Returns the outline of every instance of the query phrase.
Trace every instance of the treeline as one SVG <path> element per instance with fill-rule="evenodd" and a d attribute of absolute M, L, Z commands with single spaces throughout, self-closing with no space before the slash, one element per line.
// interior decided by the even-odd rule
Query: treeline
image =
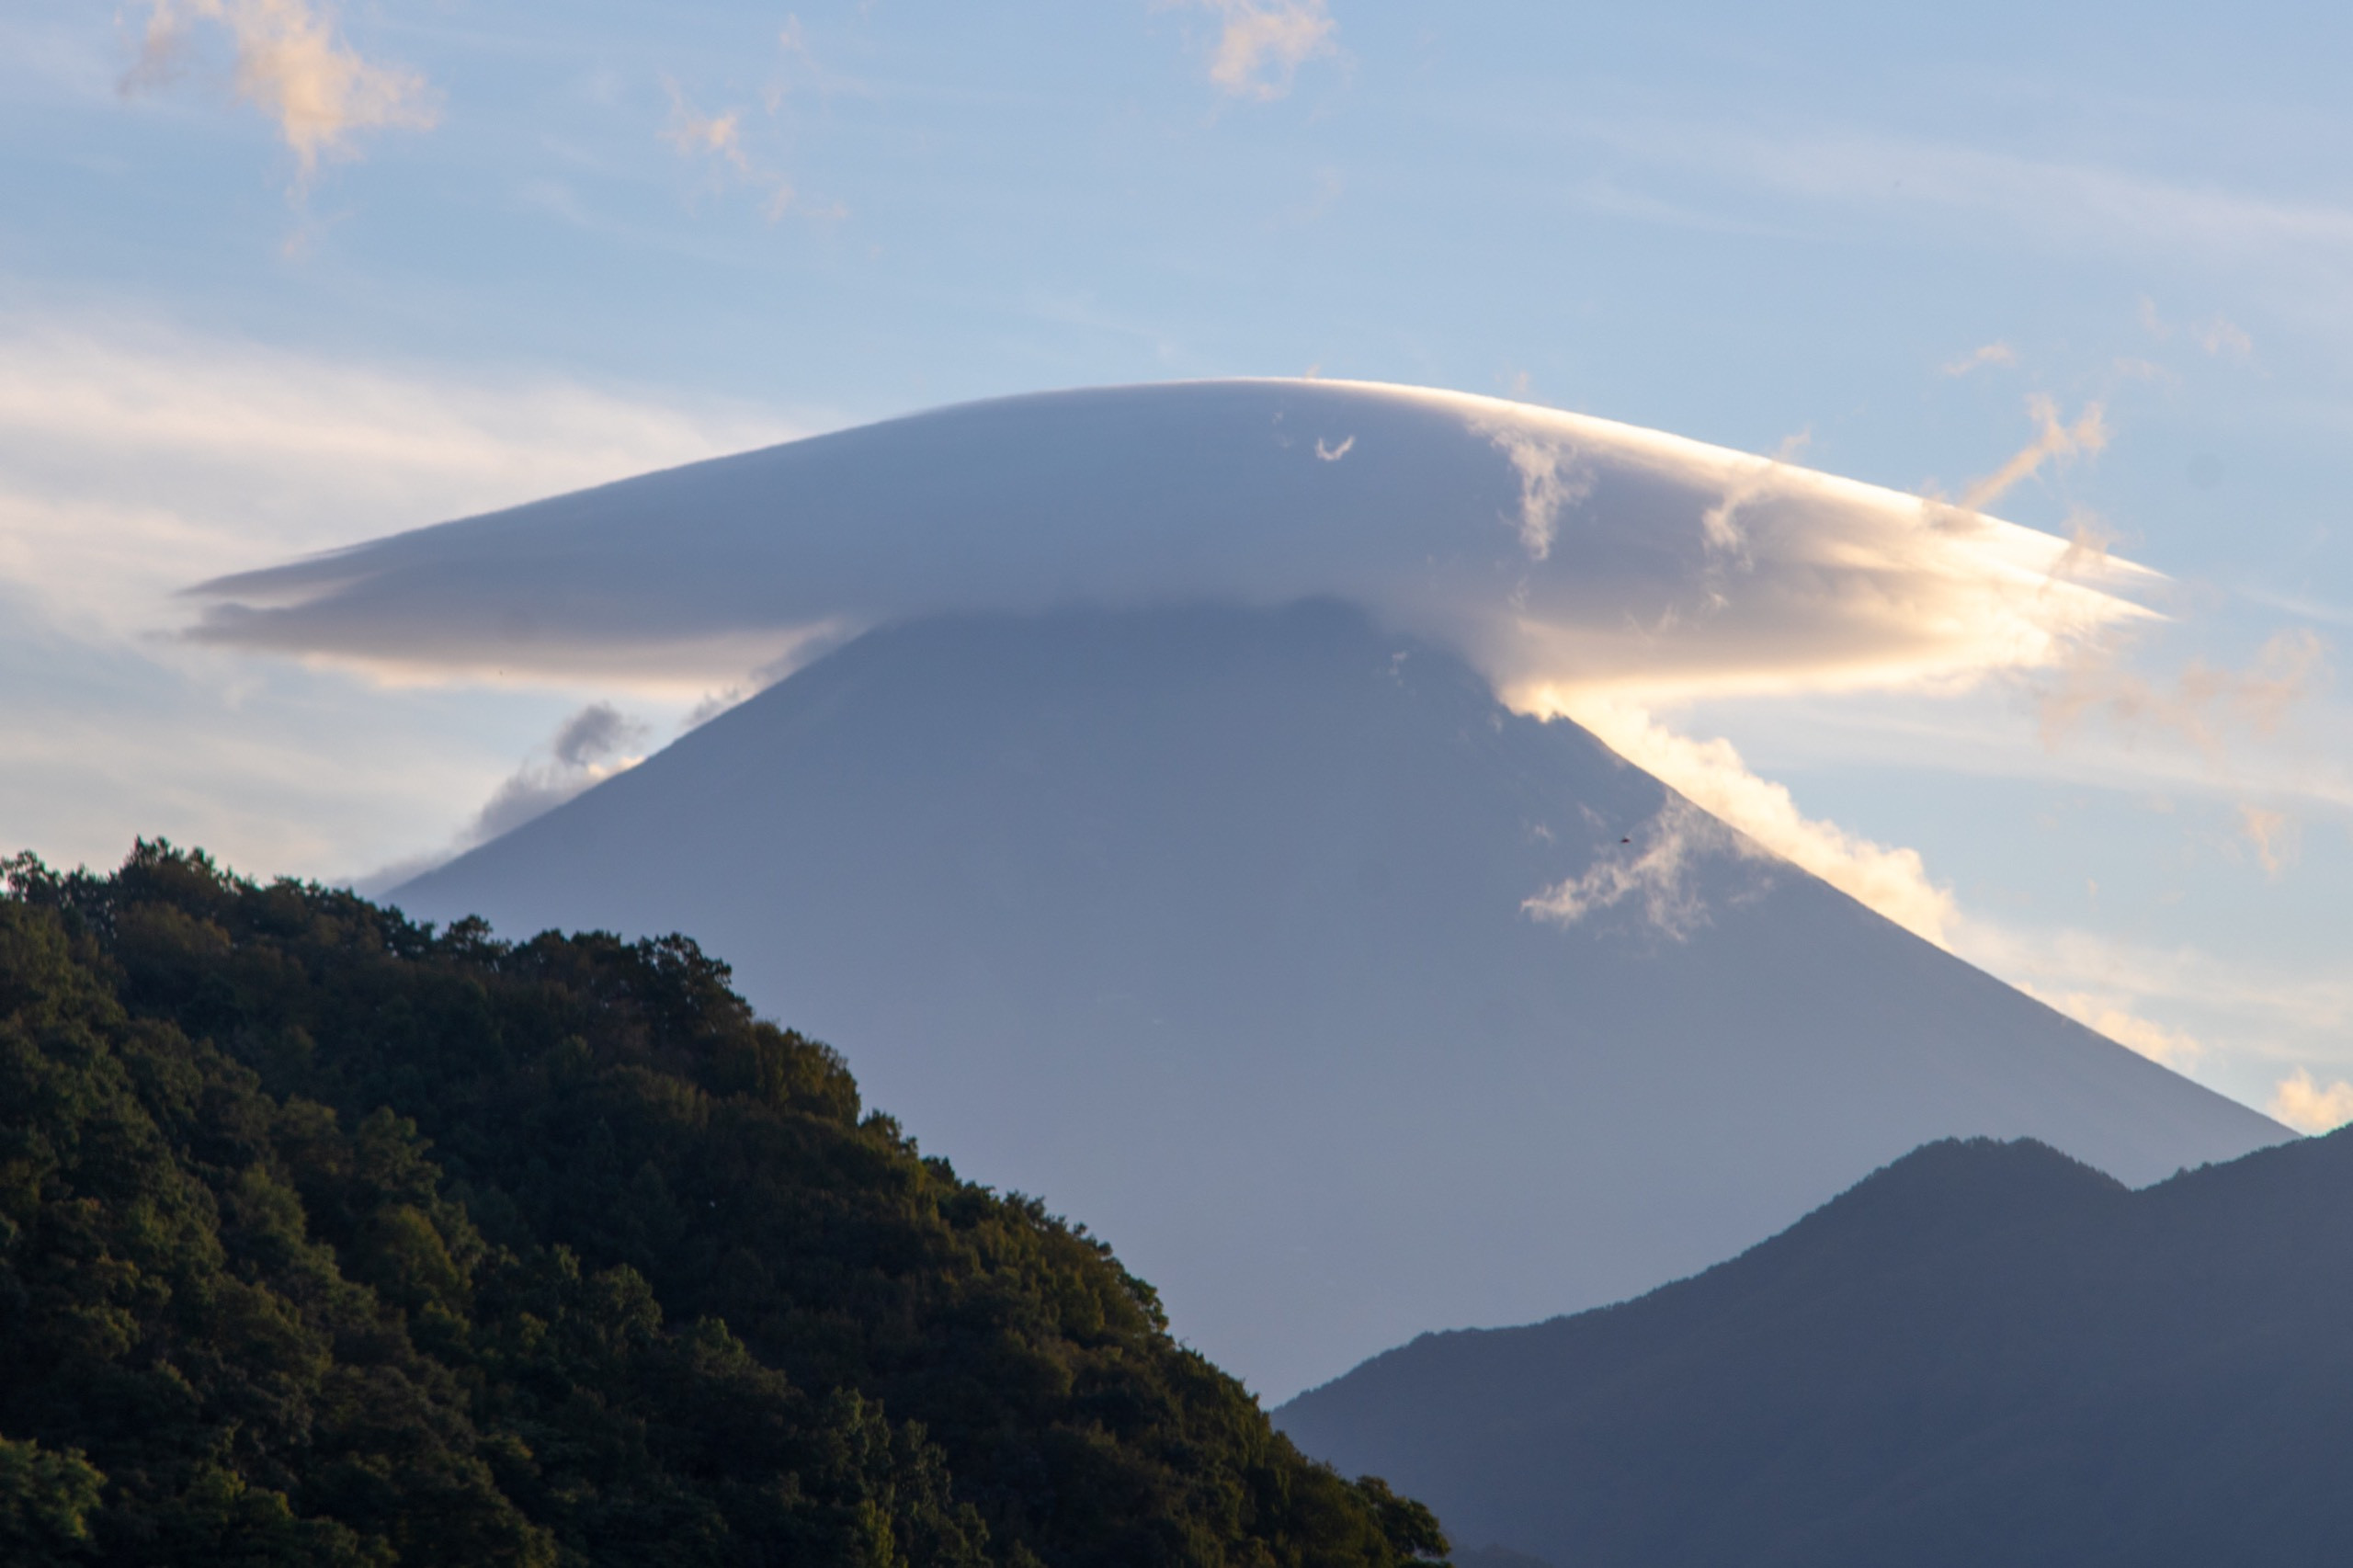
<path fill-rule="evenodd" d="M 756 1018 L 693 942 L 549 935 L 510 946 L 471 921 L 440 932 L 333 889 L 237 880 L 199 855 L 143 842 L 115 875 L 57 874 L 28 856 L 7 862 L 0 915 L 0 1560 L 14 1564 L 483 1564 L 1205 1565 L 1374 1568 L 1437 1560 L 1446 1548 L 1427 1509 L 1304 1460 L 1235 1381 L 1171 1339 L 1154 1295 L 1098 1241 L 1029 1199 L 971 1185 L 861 1102 L 850 1072 L 829 1048 Z"/>

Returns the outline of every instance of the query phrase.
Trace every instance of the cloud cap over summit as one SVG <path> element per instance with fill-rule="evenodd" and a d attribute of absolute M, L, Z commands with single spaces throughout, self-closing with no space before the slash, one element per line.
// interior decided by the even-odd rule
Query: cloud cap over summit
<path fill-rule="evenodd" d="M 1461 652 L 1508 696 L 1620 690 L 1636 697 L 1949 681 L 2049 660 L 2065 642 L 2144 611 L 2108 589 L 2154 574 L 1980 513 L 1607 420 L 1449 392 L 1319 381 L 1228 381 L 1086 389 L 960 405 L 659 472 L 202 584 L 198 639 L 436 673 L 712 682 L 804 662 L 806 653 L 863 628 L 933 613 L 1213 600 L 1267 606 L 1321 594 L 1363 603 L 1392 626 Z"/>

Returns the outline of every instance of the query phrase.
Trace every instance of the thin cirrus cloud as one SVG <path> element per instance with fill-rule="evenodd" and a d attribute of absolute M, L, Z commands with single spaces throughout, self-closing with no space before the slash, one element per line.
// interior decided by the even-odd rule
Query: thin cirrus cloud
<path fill-rule="evenodd" d="M 302 182 L 314 176 L 323 158 L 348 154 L 355 133 L 374 130 L 427 130 L 438 122 L 439 97 L 420 74 L 365 60 L 339 35 L 331 14 L 307 0 L 153 0 L 146 19 L 138 60 L 123 81 L 126 92 L 159 86 L 188 72 L 198 58 L 200 29 L 224 37 L 232 51 L 231 78 L 235 95 L 271 117 L 298 164 Z"/>
<path fill-rule="evenodd" d="M 1940 372 L 1947 377 L 1961 377 L 1986 367 L 2014 367 L 2018 362 L 2017 351 L 2007 342 L 1996 341 L 1983 346 L 1944 365 Z"/>
<path fill-rule="evenodd" d="M 790 432 L 763 410 L 609 392 L 556 379 L 451 378 L 373 367 L 131 323 L 53 316 L 0 321 L 0 579 L 20 584 L 73 616 L 127 636 L 164 619 L 169 594 L 190 580 L 250 562 L 255 551 L 312 551 L 392 528 L 682 461 Z"/>

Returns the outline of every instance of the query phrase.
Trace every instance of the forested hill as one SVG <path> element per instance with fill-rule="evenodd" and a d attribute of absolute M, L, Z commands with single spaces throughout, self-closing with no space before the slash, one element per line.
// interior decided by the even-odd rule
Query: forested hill
<path fill-rule="evenodd" d="M 438 933 L 342 892 L 234 880 L 199 856 L 143 844 L 115 876 L 60 875 L 20 857 L 0 903 L 0 1560 L 11 1564 L 682 1564 L 1380 1567 L 1436 1559 L 1444 1547 L 1427 1510 L 1304 1460 L 1237 1383 L 1171 1340 L 1154 1294 L 1098 1242 L 1031 1200 L 970 1185 L 860 1101 L 852 1075 L 830 1049 L 756 1018 L 691 941 L 548 936 L 510 947 L 471 922 Z"/>
<path fill-rule="evenodd" d="M 1426 1335 L 1283 1407 L 1277 1417 L 1312 1452 L 1382 1471 L 1432 1503 L 1466 1545 L 1494 1541 L 1561 1568 L 2206 1568 L 2223 1563 L 2329 1568 L 2353 1560 L 2353 1129 L 2276 1147 L 2135 1191 L 2035 1142 L 1943 1142 L 1915 1151 L 1742 1257 L 1631 1302 L 1522 1328 Z"/>

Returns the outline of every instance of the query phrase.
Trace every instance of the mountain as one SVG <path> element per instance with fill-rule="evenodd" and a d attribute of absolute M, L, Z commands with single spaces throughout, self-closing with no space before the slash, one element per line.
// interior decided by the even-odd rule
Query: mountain
<path fill-rule="evenodd" d="M 1878 1567 L 2191 1568 L 2229 1562 L 2300 1568 L 2341 1562 L 2353 1534 L 2353 1491 L 2343 1483 L 2353 1419 L 2353 1131 L 2264 1151 L 2136 1191 L 2036 1142 L 1944 1142 L 1908 1154 L 1747 1255 L 1629 1303 L 1521 1328 L 1426 1335 L 1293 1401 L 1277 1418 L 1308 1450 L 1346 1464 L 1372 1464 L 1435 1506 L 1455 1537 L 1566 1568 Z"/>
<path fill-rule="evenodd" d="M 1171 1340 L 1154 1293 L 1098 1241 L 1029 1200 L 977 1188 L 872 1112 L 838 1055 L 756 1017 L 693 943 L 550 936 L 512 947 L 467 924 L 436 935 L 344 892 L 230 878 L 201 857 L 143 844 L 116 876 L 56 875 L 25 856 L 7 862 L 0 914 L 0 1561 L 17 1568 L 106 1565 L 512 1568 L 1147 1568 L 1214 1563 L 1404 1568 L 1445 1550 L 1426 1508 L 1302 1460 L 1235 1381 Z"/>
<path fill-rule="evenodd" d="M 1267 610 L 1209 606 L 930 617 L 871 631 L 690 733 L 633 769 L 395 892 L 411 915 L 445 921 L 479 914 L 513 937 L 549 927 L 694 933 L 731 963 L 756 1004 L 855 1052 L 870 1088 L 993 1186 L 1063 1195 L 1164 1290 L 1178 1332 L 1264 1392 L 1286 1395 L 1433 1325 L 1512 1323 L 1625 1297 L 1714 1263 L 1768 1235 L 1903 1151 L 1943 1135 L 2037 1136 L 2133 1184 L 2276 1142 L 2285 1130 L 2074 1024 L 1730 833 L 1569 723 L 1515 715 L 1461 658 L 1328 599 Z"/>

